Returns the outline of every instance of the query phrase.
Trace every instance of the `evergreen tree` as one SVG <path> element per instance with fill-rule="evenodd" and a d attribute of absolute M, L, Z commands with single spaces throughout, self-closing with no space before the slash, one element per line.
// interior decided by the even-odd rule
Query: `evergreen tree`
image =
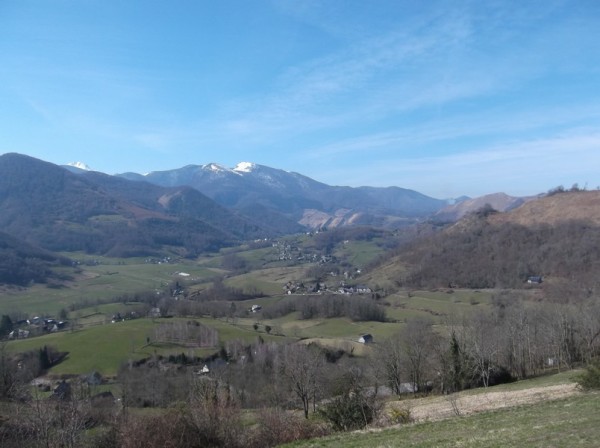
<path fill-rule="evenodd" d="M 3 315 L 0 319 L 0 337 L 4 337 L 8 335 L 9 333 L 13 331 L 13 323 L 9 315 Z"/>

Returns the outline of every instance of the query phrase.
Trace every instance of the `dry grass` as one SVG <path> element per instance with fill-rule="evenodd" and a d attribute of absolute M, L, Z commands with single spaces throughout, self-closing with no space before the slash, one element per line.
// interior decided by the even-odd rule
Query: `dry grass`
<path fill-rule="evenodd" d="M 528 226 L 540 224 L 549 224 L 551 225 L 568 220 L 584 220 L 600 226 L 600 191 L 582 191 L 580 192 L 567 192 L 531 201 L 508 213 L 504 213 L 495 215 L 490 218 L 490 222 L 497 224 L 508 222 Z"/>
<path fill-rule="evenodd" d="M 327 437 L 296 442 L 284 446 L 299 448 L 326 448 L 343 446 L 349 448 L 383 448 L 408 447 L 439 448 L 444 447 L 495 448 L 546 447 L 565 448 L 575 446 L 587 448 L 597 447 L 600 439 L 600 402 L 598 393 L 583 393 L 563 374 L 495 387 L 485 391 L 477 390 L 467 391 L 444 397 L 431 397 L 388 402 L 388 412 L 393 407 L 399 410 L 409 410 L 414 423 L 408 424 L 396 424 L 390 427 L 382 427 L 348 433 L 337 433 Z M 380 423 L 392 421 L 390 417 Z"/>
<path fill-rule="evenodd" d="M 536 403 L 550 400 L 566 398 L 580 393 L 575 383 L 536 387 L 522 390 L 502 391 L 492 391 L 475 394 L 461 393 L 444 396 L 411 400 L 405 402 L 411 410 L 411 416 L 415 422 L 436 421 L 454 417 L 458 414 L 462 416 L 471 414 Z M 398 404 L 390 404 L 389 406 L 398 406 Z"/>

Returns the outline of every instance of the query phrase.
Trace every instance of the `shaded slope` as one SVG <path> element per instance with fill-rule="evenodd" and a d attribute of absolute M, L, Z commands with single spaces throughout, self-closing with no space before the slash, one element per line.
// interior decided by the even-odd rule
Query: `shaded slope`
<path fill-rule="evenodd" d="M 267 232 L 254 223 L 229 211 L 190 187 L 164 188 L 144 182 L 135 182 L 94 172 L 73 173 L 55 165 L 17 154 L 4 154 L 0 159 L 0 229 L 34 244 L 53 250 L 83 250 L 87 252 L 117 255 L 135 255 L 155 253 L 165 245 L 174 246 L 183 254 L 190 255 L 206 250 L 213 250 L 246 238 L 266 236 Z"/>
<path fill-rule="evenodd" d="M 69 266 L 71 263 L 69 259 L 49 252 L 26 243 L 3 232 L 0 232 L 0 284 L 4 284 L 25 286 L 33 283 L 45 283 L 50 279 L 58 277 L 52 269 L 57 266 Z"/>

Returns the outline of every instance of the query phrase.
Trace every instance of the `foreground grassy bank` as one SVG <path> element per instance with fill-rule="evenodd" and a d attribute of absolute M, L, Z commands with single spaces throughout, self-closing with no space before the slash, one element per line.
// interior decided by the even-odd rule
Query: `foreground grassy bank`
<path fill-rule="evenodd" d="M 419 423 L 382 430 L 338 434 L 333 436 L 285 445 L 289 448 L 352 447 L 388 448 L 397 447 L 569 447 L 597 447 L 600 439 L 600 392 L 573 395 L 565 399 L 546 401 L 535 404 L 470 415 L 465 417 L 456 417 L 436 422 Z"/>

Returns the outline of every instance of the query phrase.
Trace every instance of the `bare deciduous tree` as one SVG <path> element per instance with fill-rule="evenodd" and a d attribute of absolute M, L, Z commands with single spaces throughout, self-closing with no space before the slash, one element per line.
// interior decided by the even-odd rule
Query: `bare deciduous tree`
<path fill-rule="evenodd" d="M 280 369 L 284 377 L 289 381 L 289 385 L 292 391 L 302 403 L 305 418 L 308 418 L 311 400 L 315 402 L 318 391 L 323 364 L 323 356 L 320 349 L 298 344 L 291 344 L 283 347 L 280 359 Z"/>

